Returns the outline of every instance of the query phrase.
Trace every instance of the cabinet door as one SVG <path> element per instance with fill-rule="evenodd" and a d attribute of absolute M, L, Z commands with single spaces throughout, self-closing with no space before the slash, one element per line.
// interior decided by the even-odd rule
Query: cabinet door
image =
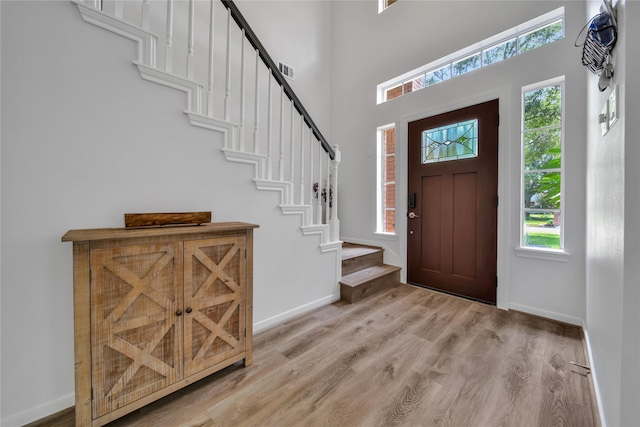
<path fill-rule="evenodd" d="M 90 258 L 92 278 L 91 295 L 93 418 L 101 416 L 171 384 L 182 378 L 182 319 L 181 315 L 182 305 L 182 262 L 180 243 L 91 250 Z"/>
<path fill-rule="evenodd" d="M 184 330 L 185 338 L 184 349 L 185 357 L 184 362 L 185 376 L 189 376 L 214 365 L 245 350 L 245 324 L 246 240 L 245 235 L 184 242 L 184 303 L 185 309 Z"/>

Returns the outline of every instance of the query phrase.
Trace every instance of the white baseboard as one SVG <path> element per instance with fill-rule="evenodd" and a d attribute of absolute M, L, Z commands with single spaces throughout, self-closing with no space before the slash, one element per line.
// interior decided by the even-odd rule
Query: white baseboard
<path fill-rule="evenodd" d="M 0 424 L 4 427 L 18 427 L 46 417 L 60 411 L 75 405 L 75 395 L 71 393 L 58 399 L 1 419 Z M 575 317 L 517 304 L 510 304 L 509 308 L 515 310 L 583 327 L 594 385 L 600 418 L 603 426 L 607 425 L 602 410 L 601 399 L 592 354 L 588 331 L 583 320 Z M 285 322 L 295 317 L 323 306 L 328 305 L 340 300 L 340 294 L 338 293 L 320 299 L 256 323 L 253 327 L 255 334 Z"/>
<path fill-rule="evenodd" d="M 58 399 L 24 411 L 14 415 L 1 419 L 0 424 L 4 427 L 19 427 L 46 417 L 75 405 L 75 395 L 72 393 Z M 328 305 L 340 300 L 340 294 L 336 293 L 328 296 L 261 321 L 254 324 L 254 333 L 260 332 L 285 322 L 295 317 L 323 306 Z"/>
<path fill-rule="evenodd" d="M 554 312 L 518 304 L 510 303 L 508 307 L 510 309 L 554 320 L 582 327 L 584 323 L 582 319 L 576 317 Z"/>
<path fill-rule="evenodd" d="M 602 408 L 602 401 L 599 389 L 594 361 L 593 362 L 592 353 L 588 330 L 585 321 L 579 318 L 562 314 L 517 304 L 509 304 L 509 309 L 511 309 L 527 313 L 543 317 L 582 327 L 586 343 L 588 357 L 592 375 L 599 415 L 602 426 L 606 426 L 607 425 Z"/>
<path fill-rule="evenodd" d="M 75 405 L 75 394 L 72 393 L 65 396 L 38 406 L 28 409 L 19 413 L 2 419 L 0 423 L 3 427 L 19 427 L 24 425 L 44 418 Z"/>
<path fill-rule="evenodd" d="M 600 393 L 600 389 L 598 384 L 595 366 L 592 355 L 591 345 L 587 328 L 585 322 L 583 322 L 582 327 L 586 343 L 590 369 L 593 381 L 594 391 L 595 389 L 596 398 L 600 419 L 601 425 L 604 427 L 607 425 L 604 415 L 602 405 L 602 401 Z"/>
<path fill-rule="evenodd" d="M 253 324 L 254 333 L 258 333 L 265 330 L 285 322 L 295 317 L 313 310 L 320 307 L 331 304 L 340 300 L 340 294 L 339 293 L 328 296 L 293 309 Z"/>
<path fill-rule="evenodd" d="M 0 424 L 3 427 L 19 427 L 46 417 L 75 405 L 75 395 L 72 393 L 58 399 L 21 412 L 17 414 L 1 419 Z M 254 324 L 254 333 L 260 332 L 285 322 L 295 317 L 323 306 L 328 305 L 340 300 L 340 294 L 336 293 L 328 296 L 272 317 Z"/>

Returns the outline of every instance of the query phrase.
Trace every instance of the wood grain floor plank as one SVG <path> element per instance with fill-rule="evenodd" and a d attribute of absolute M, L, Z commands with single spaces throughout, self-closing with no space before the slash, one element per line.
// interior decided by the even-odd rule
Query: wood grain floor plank
<path fill-rule="evenodd" d="M 328 426 L 343 425 L 372 425 L 389 424 L 389 414 L 393 414 L 396 405 L 389 407 L 389 398 L 394 396 L 387 396 L 383 393 L 367 391 L 392 389 L 399 394 L 399 382 L 415 372 L 409 369 L 410 364 L 406 363 L 406 359 L 414 357 L 410 352 L 391 355 L 385 360 L 380 360 L 379 364 L 373 365 L 368 373 L 362 373 L 356 378 L 360 384 L 352 384 L 344 390 L 336 393 L 325 407 L 318 408 L 314 413 L 314 418 L 304 421 L 308 425 Z M 425 344 L 414 341 L 406 346 L 409 351 L 419 353 Z"/>
<path fill-rule="evenodd" d="M 403 337 L 402 331 L 420 317 L 418 310 L 406 312 L 383 331 L 378 331 L 359 340 L 352 340 L 351 334 L 345 333 L 339 336 L 334 336 L 334 346 L 316 346 L 317 369 L 313 370 L 304 362 L 310 357 L 306 354 L 300 358 L 300 371 L 309 372 L 304 378 L 287 376 L 285 371 L 276 378 L 270 377 L 263 380 L 266 384 L 258 384 L 259 392 L 254 392 L 250 387 L 247 391 L 247 399 L 251 399 L 251 404 L 240 410 L 235 402 L 229 402 L 230 408 L 223 404 L 211 409 L 212 418 L 225 420 L 222 425 L 233 425 L 239 423 L 247 423 L 255 425 L 276 425 L 282 417 L 278 415 L 283 411 L 291 413 L 296 407 L 296 419 L 309 415 L 307 411 L 327 396 L 329 391 L 356 372 L 363 372 L 371 359 L 375 358 L 384 348 L 395 348 L 396 343 Z M 274 389 L 278 389 L 278 400 L 272 398 Z M 261 407 L 258 412 L 251 411 L 257 406 Z M 356 316 L 362 321 L 366 323 L 366 319 Z M 335 360 L 326 366 L 325 362 Z"/>
<path fill-rule="evenodd" d="M 588 386 L 586 377 L 572 368 L 570 360 L 576 361 L 581 364 L 585 364 L 578 344 L 579 330 L 565 325 L 558 325 L 554 334 L 550 333 L 550 329 L 544 330 L 547 335 L 544 348 L 545 366 L 541 383 L 544 392 L 542 404 L 540 410 L 540 422 L 556 425 L 588 425 L 593 423 L 592 414 L 590 410 L 590 398 L 588 394 Z"/>
<path fill-rule="evenodd" d="M 599 427 L 600 423 L 594 403 L 591 378 L 584 370 L 568 363 L 587 364 L 584 342 L 580 328 L 513 311 L 504 311 L 482 304 L 408 285 L 398 285 L 355 304 L 336 303 L 287 322 L 255 336 L 254 364 L 245 368 L 239 363 L 114 422 L 109 427 L 317 426 L 346 427 L 395 426 L 470 426 L 539 427 L 553 426 Z M 50 425 L 63 427 L 74 425 L 70 421 Z"/>
<path fill-rule="evenodd" d="M 494 397 L 499 386 L 496 376 L 496 361 L 503 352 L 508 344 L 504 339 L 492 331 L 482 328 L 473 333 L 474 337 L 470 338 L 470 343 L 463 352 L 458 352 L 451 361 L 451 369 L 441 380 L 444 392 L 440 393 L 432 403 L 431 414 L 422 411 L 422 419 L 418 422 L 424 425 L 474 425 L 487 409 L 487 403 Z"/>
<path fill-rule="evenodd" d="M 472 302 L 458 300 L 454 298 L 449 298 L 442 301 L 439 306 L 426 305 L 430 310 L 425 313 L 427 319 L 420 326 L 412 331 L 413 334 L 432 342 L 436 341 L 450 326 L 454 322 L 456 318 L 462 315 L 470 306 Z"/>
<path fill-rule="evenodd" d="M 210 409 L 209 413 L 214 420 L 220 420 L 220 425 L 232 425 L 246 422 L 250 419 L 269 412 L 279 405 L 283 405 L 289 396 L 293 395 L 311 381 L 317 380 L 318 377 L 326 377 L 326 371 L 333 372 L 341 369 L 344 373 L 348 372 L 344 367 L 356 361 L 365 353 L 373 351 L 373 347 L 379 342 L 379 338 L 373 339 L 369 338 L 379 332 L 367 328 L 366 319 L 358 323 L 342 323 L 344 327 L 339 334 L 333 336 L 334 342 L 330 342 L 326 345 L 316 345 L 290 359 L 287 365 L 272 372 L 269 376 L 265 377 Z M 363 349 L 358 346 L 362 342 L 370 343 Z M 336 355 L 341 355 L 341 357 L 336 362 Z"/>

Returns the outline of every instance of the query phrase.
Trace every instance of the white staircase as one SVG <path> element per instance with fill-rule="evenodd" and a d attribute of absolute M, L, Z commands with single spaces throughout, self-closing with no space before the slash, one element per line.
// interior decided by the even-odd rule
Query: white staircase
<path fill-rule="evenodd" d="M 184 92 L 186 99 L 184 110 L 192 125 L 221 133 L 224 138 L 222 151 L 228 161 L 254 165 L 253 180 L 258 190 L 280 192 L 279 207 L 284 215 L 300 215 L 303 235 L 319 235 L 321 252 L 341 250 L 337 212 L 338 168 L 340 157 L 338 146 L 328 144 L 233 2 L 216 0 L 93 0 L 85 1 L 73 0 L 85 21 L 137 42 L 137 57 L 133 61 L 143 79 Z M 195 27 L 204 15 L 208 18 L 207 28 Z"/>

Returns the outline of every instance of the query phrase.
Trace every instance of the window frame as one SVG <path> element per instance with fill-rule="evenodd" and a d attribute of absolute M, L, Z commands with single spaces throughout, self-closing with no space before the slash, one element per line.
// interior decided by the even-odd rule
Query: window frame
<path fill-rule="evenodd" d="M 395 123 L 391 123 L 377 128 L 376 167 L 376 234 L 387 236 L 397 236 L 397 194 L 395 194 L 397 180 L 391 181 L 386 181 L 386 159 L 391 156 L 386 153 L 386 141 L 385 132 L 393 128 L 395 132 L 395 143 L 397 144 L 397 129 Z M 393 232 L 387 231 L 385 227 L 386 211 L 391 210 L 386 202 L 386 190 L 388 185 L 393 185 L 395 197 L 393 201 L 393 210 L 395 211 L 396 219 Z M 397 145 L 392 155 L 394 158 L 394 174 L 397 174 Z"/>
<path fill-rule="evenodd" d="M 421 75 L 425 76 L 433 72 L 449 66 L 450 70 L 450 78 L 429 85 L 426 80 L 423 89 L 432 85 L 453 79 L 483 68 L 490 65 L 496 64 L 529 51 L 520 52 L 519 38 L 535 32 L 558 22 L 562 22 L 561 35 L 558 39 L 537 47 L 545 46 L 565 38 L 566 34 L 566 22 L 564 5 L 556 9 L 493 36 L 453 53 L 377 85 L 377 104 L 385 103 L 409 93 L 402 90 L 399 95 L 388 98 L 387 92 L 401 85 L 410 80 L 417 78 Z M 512 39 L 516 40 L 516 53 L 508 58 L 488 64 L 483 63 L 484 53 Z M 453 64 L 469 58 L 480 54 L 480 63 L 477 69 L 467 71 L 457 75 L 453 75 Z"/>
<path fill-rule="evenodd" d="M 566 262 L 569 254 L 566 249 L 565 240 L 566 206 L 566 177 L 565 168 L 566 164 L 565 149 L 566 95 L 566 81 L 565 75 L 521 87 L 521 99 L 520 103 L 521 109 L 520 120 L 521 118 L 520 141 L 521 159 L 520 168 L 520 230 L 519 245 L 516 249 L 518 256 Z M 526 133 L 559 128 L 560 132 L 560 154 L 561 158 L 560 167 L 546 170 L 544 172 L 560 172 L 560 209 L 537 209 L 525 206 L 524 193 L 525 173 L 535 173 L 540 171 L 525 171 L 525 137 Z M 546 126 L 539 128 L 525 130 L 525 94 L 551 86 L 561 86 L 561 110 L 560 125 Z M 525 214 L 532 211 L 560 212 L 560 232 L 559 236 L 560 244 L 560 249 L 528 246 L 524 242 Z"/>

